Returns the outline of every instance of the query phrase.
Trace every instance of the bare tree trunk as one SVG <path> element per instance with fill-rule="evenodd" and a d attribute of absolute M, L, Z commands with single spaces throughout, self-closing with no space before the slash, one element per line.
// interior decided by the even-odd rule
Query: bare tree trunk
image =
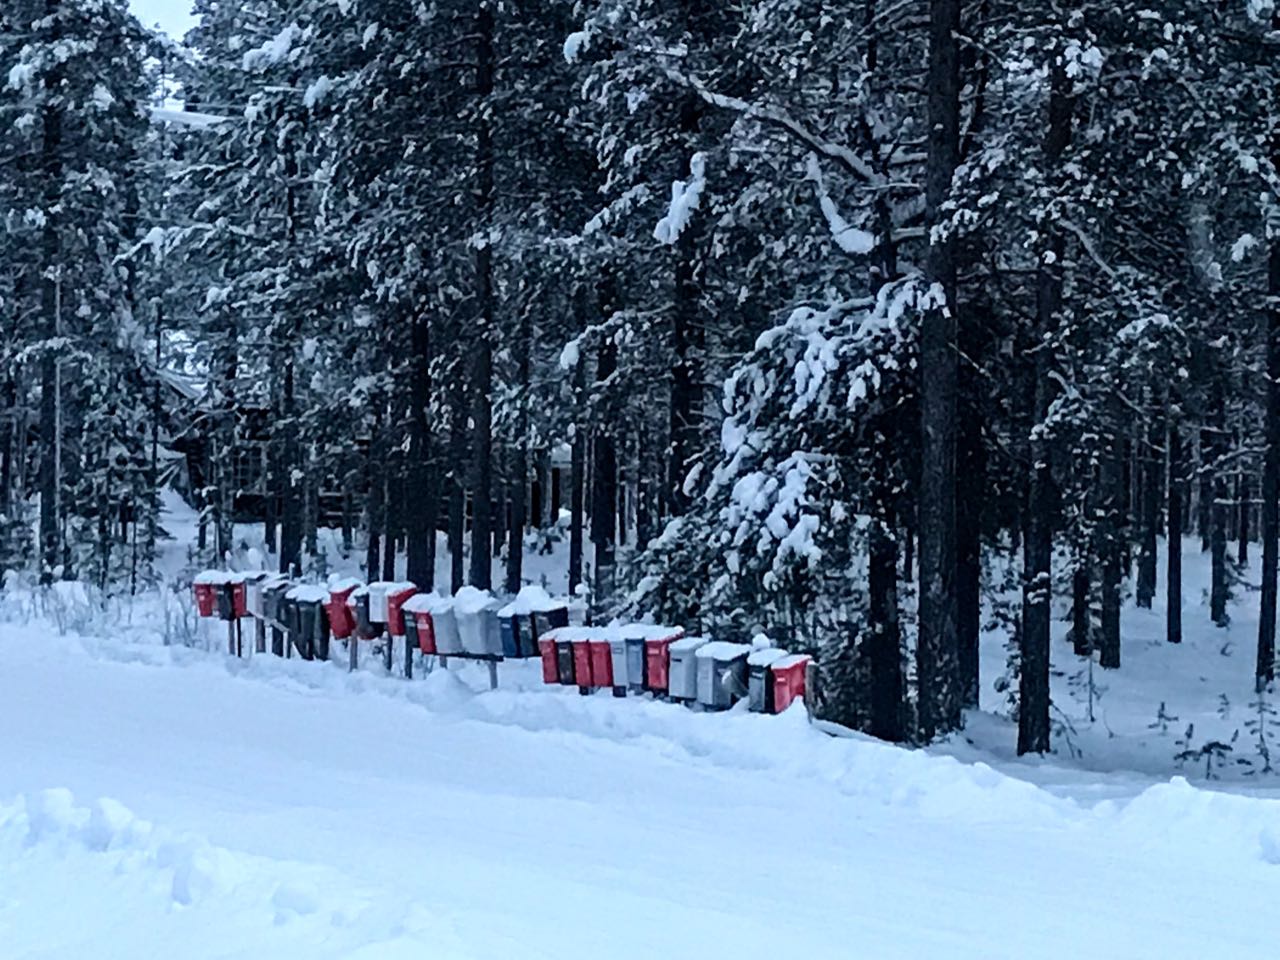
<path fill-rule="evenodd" d="M 452 413 L 450 436 L 450 469 L 448 477 L 449 493 L 449 518 L 448 541 L 451 557 L 451 591 L 455 593 L 464 585 L 464 548 L 466 501 L 466 489 L 463 481 L 466 458 L 465 417 L 466 400 L 460 397 Z"/>
<path fill-rule="evenodd" d="M 1122 464 L 1123 446 L 1115 441 L 1114 433 L 1103 454 L 1099 475 L 1100 495 L 1100 516 L 1097 530 L 1101 577 L 1101 619 L 1099 635 L 1099 663 L 1105 669 L 1118 669 L 1121 662 L 1120 605 L 1123 530 L 1122 519 L 1126 502 Z M 1108 419 L 1113 424 L 1119 424 L 1118 400 L 1111 400 Z"/>
<path fill-rule="evenodd" d="M 570 594 L 574 593 L 582 582 L 583 570 L 584 483 L 586 452 L 586 431 L 580 422 L 575 424 L 572 440 L 570 489 L 570 537 L 568 583 Z M 584 368 L 580 362 L 575 369 L 575 409 L 582 410 Z"/>
<path fill-rule="evenodd" d="M 42 271 L 41 276 L 42 310 L 46 337 L 52 340 L 60 334 L 61 291 L 59 274 L 61 254 L 60 217 L 61 190 L 63 177 L 62 150 L 63 107 L 61 94 L 55 94 L 61 85 L 64 69 L 54 62 L 49 68 L 44 83 L 45 97 L 42 109 L 41 176 L 43 181 L 44 219 L 41 244 Z M 39 533 L 42 583 L 51 583 L 61 555 L 59 497 L 61 478 L 60 464 L 56 455 L 61 440 L 58 428 L 58 363 L 53 347 L 42 351 L 40 359 L 41 390 L 40 431 L 41 448 L 39 481 L 40 497 Z M 50 42 L 55 46 L 61 39 L 61 0 L 45 0 L 45 10 L 50 26 Z"/>
<path fill-rule="evenodd" d="M 492 245 L 483 241 L 475 251 L 477 294 L 480 314 L 471 385 L 474 392 L 471 495 L 472 499 L 472 521 L 470 581 L 475 587 L 488 590 L 492 585 L 492 354 L 495 331 L 495 294 L 493 286 Z M 493 14 L 488 3 L 479 3 L 476 10 L 476 95 L 479 108 L 477 119 L 477 214 L 482 231 L 487 229 L 492 210 L 494 183 L 493 122 L 489 102 L 494 90 Z"/>
<path fill-rule="evenodd" d="M 959 134 L 959 36 L 961 20 L 961 0 L 931 0 L 929 62 L 927 83 L 929 140 L 926 173 L 926 218 L 932 232 L 926 263 L 928 277 L 944 291 L 946 303 L 930 305 L 922 319 L 921 350 L 922 380 L 921 405 L 922 452 L 919 515 L 920 545 L 920 579 L 917 666 L 920 737 L 927 741 L 958 728 L 962 722 L 963 693 L 959 673 L 956 624 L 956 400 L 957 360 L 955 352 L 957 321 L 955 242 L 941 225 L 946 219 L 943 209 L 958 160 Z"/>
<path fill-rule="evenodd" d="M 1211 461 L 1207 466 L 1209 472 L 1212 496 L 1210 512 L 1211 525 L 1210 534 L 1211 569 L 1210 610 L 1212 623 L 1223 628 L 1230 622 L 1227 612 L 1228 588 L 1226 555 L 1227 543 L 1227 492 L 1224 465 L 1227 437 L 1225 430 L 1225 405 L 1224 386 L 1221 380 L 1221 371 L 1214 370 L 1215 381 L 1212 390 L 1212 423 L 1209 429 Z"/>
<path fill-rule="evenodd" d="M 1265 452 L 1261 494 L 1262 577 L 1256 676 L 1256 683 L 1260 691 L 1273 680 L 1275 672 L 1278 536 L 1280 529 L 1278 502 L 1280 498 L 1280 238 L 1272 237 L 1268 265 L 1268 304 L 1266 314 L 1266 333 L 1267 377 L 1265 419 Z M 1276 137 L 1273 153 L 1280 161 L 1280 137 Z"/>
<path fill-rule="evenodd" d="M 1157 570 L 1157 543 L 1160 487 L 1159 478 L 1161 463 L 1159 453 L 1161 425 L 1153 410 L 1150 423 L 1140 457 L 1142 472 L 1140 507 L 1141 538 L 1136 589 L 1136 605 L 1150 610 L 1156 592 Z"/>
<path fill-rule="evenodd" d="M 1180 424 L 1171 415 L 1168 425 L 1168 497 L 1166 583 L 1166 640 L 1171 643 L 1180 643 L 1182 639 L 1182 537 L 1183 499 L 1185 485 L 1183 455 Z"/>
<path fill-rule="evenodd" d="M 1237 518 L 1238 548 L 1236 560 L 1238 565 L 1244 568 L 1249 563 L 1250 519 L 1252 492 L 1252 476 L 1247 463 L 1242 468 L 1237 481 L 1238 516 Z"/>
<path fill-rule="evenodd" d="M 593 426 L 592 448 L 593 458 L 591 477 L 591 539 L 594 546 L 595 563 L 594 568 L 595 579 L 593 608 L 609 598 L 612 592 L 616 541 L 617 462 L 610 405 L 601 398 Z M 611 377 L 616 368 L 616 347 L 607 340 L 599 347 L 597 365 L 597 381 L 602 382 Z"/>
<path fill-rule="evenodd" d="M 439 508 L 437 486 L 435 482 L 429 414 L 431 399 L 430 365 L 432 344 L 429 318 L 424 312 L 414 317 L 411 334 L 412 345 L 409 424 L 410 432 L 409 460 L 407 470 L 410 508 L 405 518 L 407 563 L 406 578 L 425 592 L 434 589 L 434 555 L 436 520 Z"/>
<path fill-rule="evenodd" d="M 371 403 L 373 407 L 367 456 L 366 476 L 368 483 L 368 494 L 366 503 L 367 519 L 366 524 L 368 537 L 365 567 L 367 579 L 372 582 L 379 579 L 381 564 L 381 535 L 385 513 L 383 498 L 385 490 L 384 477 L 385 466 L 384 455 L 382 404 L 378 397 L 371 397 Z"/>
<path fill-rule="evenodd" d="M 669 515 L 679 515 L 687 508 L 688 498 L 683 491 L 683 482 L 698 443 L 698 421 L 702 400 L 701 380 L 702 376 L 700 343 L 702 332 L 699 316 L 700 287 L 697 276 L 696 261 L 700 232 L 696 224 L 688 224 L 676 242 L 676 253 L 672 337 L 673 356 L 670 420 L 670 449 L 665 498 Z M 680 130 L 686 141 L 692 140 L 698 131 L 702 112 L 697 97 L 686 97 L 680 108 Z"/>

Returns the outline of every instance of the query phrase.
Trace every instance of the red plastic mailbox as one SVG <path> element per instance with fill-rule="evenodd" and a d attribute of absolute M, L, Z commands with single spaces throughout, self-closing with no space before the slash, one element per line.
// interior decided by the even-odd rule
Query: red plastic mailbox
<path fill-rule="evenodd" d="M 329 601 L 326 605 L 332 636 L 337 639 L 347 639 L 354 633 L 355 627 L 354 611 L 348 604 L 348 599 L 352 593 L 361 584 L 350 582 L 330 591 Z"/>
<path fill-rule="evenodd" d="M 402 608 L 404 603 L 418 592 L 415 586 L 410 585 L 406 586 L 399 586 L 387 592 L 388 614 L 388 630 L 391 635 L 397 637 L 402 637 L 406 635 L 406 630 Z"/>
<path fill-rule="evenodd" d="M 423 654 L 433 655 L 437 653 L 434 628 L 434 622 L 431 614 L 426 611 L 415 611 L 410 614 L 414 619 L 415 627 L 417 632 L 419 648 Z"/>
<path fill-rule="evenodd" d="M 542 672 L 544 683 L 551 684 L 559 684 L 559 677 L 556 644 L 554 637 L 544 637 L 539 638 L 538 643 L 542 666 Z"/>
<path fill-rule="evenodd" d="M 665 692 L 669 685 L 670 657 L 670 644 L 679 637 L 672 636 L 663 638 L 651 639 L 646 639 L 645 644 L 646 668 L 646 689 L 657 692 Z"/>
<path fill-rule="evenodd" d="M 233 580 L 231 588 L 233 592 L 233 614 L 235 618 L 243 618 L 248 616 L 247 599 L 247 582 L 243 579 Z"/>
<path fill-rule="evenodd" d="M 608 639 L 593 639 L 588 642 L 590 666 L 590 674 L 592 685 L 596 687 L 613 687 L 613 675 L 610 643 Z"/>
<path fill-rule="evenodd" d="M 773 712 L 780 713 L 787 709 L 795 700 L 803 698 L 805 691 L 805 682 L 806 670 L 810 657 L 803 655 L 790 655 L 776 662 L 771 667 L 773 678 Z"/>
<path fill-rule="evenodd" d="M 586 639 L 575 639 L 571 642 L 574 664 L 574 674 L 579 687 L 591 687 L 591 667 L 590 642 Z"/>
<path fill-rule="evenodd" d="M 197 582 L 193 585 L 199 616 L 203 618 L 213 617 L 215 612 L 217 587 L 214 583 Z"/>

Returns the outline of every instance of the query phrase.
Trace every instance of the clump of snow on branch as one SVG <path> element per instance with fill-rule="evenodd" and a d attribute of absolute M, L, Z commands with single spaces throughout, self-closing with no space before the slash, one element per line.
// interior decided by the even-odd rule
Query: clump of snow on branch
<path fill-rule="evenodd" d="M 242 68 L 246 71 L 261 71 L 286 61 L 292 51 L 294 42 L 298 39 L 302 32 L 297 23 L 291 23 L 269 40 L 258 47 L 246 52 L 242 59 Z"/>
<path fill-rule="evenodd" d="M 693 212 L 699 207 L 706 184 L 706 155 L 700 152 L 693 155 L 690 161 L 690 178 L 686 181 L 675 181 L 672 186 L 672 193 L 667 215 L 660 220 L 654 229 L 654 236 L 659 242 L 670 245 L 675 244 L 688 224 Z"/>
<path fill-rule="evenodd" d="M 820 166 L 816 155 L 810 154 L 808 159 L 806 178 L 813 182 L 821 210 L 830 228 L 833 238 L 843 252 L 855 255 L 864 255 L 870 253 L 876 244 L 874 235 L 851 224 L 842 216 L 827 190 Z"/>

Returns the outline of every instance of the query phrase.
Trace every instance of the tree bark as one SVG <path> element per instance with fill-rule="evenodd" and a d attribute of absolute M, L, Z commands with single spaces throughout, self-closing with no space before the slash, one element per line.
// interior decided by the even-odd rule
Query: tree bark
<path fill-rule="evenodd" d="M 965 413 L 960 420 L 958 441 L 956 605 L 960 679 L 964 707 L 977 708 L 979 703 L 980 663 L 982 544 L 982 521 L 986 489 L 986 459 L 980 411 L 976 402 L 977 386 L 975 373 L 959 377 L 965 396 L 961 403 Z M 976 356 L 982 353 L 980 345 L 969 342 Z"/>
<path fill-rule="evenodd" d="M 1182 639 L 1182 542 L 1183 501 L 1185 485 L 1183 455 L 1180 427 L 1176 420 L 1170 419 L 1168 433 L 1168 459 L 1169 463 L 1166 586 L 1166 638 L 1168 643 L 1180 643 Z"/>
<path fill-rule="evenodd" d="M 486 237 L 478 245 L 475 251 L 477 298 L 480 314 L 471 385 L 474 392 L 471 493 L 472 497 L 472 521 L 470 582 L 478 588 L 488 590 L 492 585 L 492 399 L 491 394 L 493 337 L 495 333 L 495 293 L 493 285 L 492 246 Z M 494 188 L 494 159 L 493 124 L 489 101 L 494 90 L 494 18 L 488 3 L 481 2 L 476 9 L 477 101 L 477 214 L 481 233 L 487 232 L 492 211 Z"/>
<path fill-rule="evenodd" d="M 58 362 L 52 342 L 61 332 L 61 296 L 59 270 L 61 257 L 60 214 L 62 179 L 63 109 L 59 90 L 65 70 L 54 62 L 49 66 L 44 85 L 44 104 L 42 108 L 41 175 L 43 182 L 44 221 L 41 242 L 41 293 L 45 335 L 51 342 L 40 355 L 41 390 L 40 427 L 41 450 L 39 479 L 40 499 L 39 530 L 41 568 L 40 583 L 49 584 L 54 578 L 54 569 L 60 564 L 60 502 L 61 466 L 57 453 L 60 443 L 58 397 L 59 389 Z M 49 25 L 51 46 L 60 43 L 61 35 L 61 0 L 45 0 L 45 11 Z"/>
<path fill-rule="evenodd" d="M 448 540 L 451 564 L 451 592 L 456 593 L 465 583 L 464 545 L 466 514 L 466 492 L 464 477 L 467 450 L 465 428 L 465 411 L 467 405 L 465 395 L 458 398 L 452 413 L 450 436 L 450 468 L 448 477 L 449 493 L 449 519 Z"/>
<path fill-rule="evenodd" d="M 1136 588 L 1136 605 L 1150 610 L 1156 592 L 1157 570 L 1157 544 L 1160 484 L 1159 479 L 1161 460 L 1159 456 L 1160 434 L 1161 423 L 1153 414 L 1142 451 L 1141 461 L 1142 469 L 1141 496 L 1141 539 Z"/>
<path fill-rule="evenodd" d="M 1119 669 L 1121 662 L 1120 603 L 1122 557 L 1122 533 L 1120 516 L 1124 505 L 1123 473 L 1120 459 L 1123 455 L 1118 444 L 1112 444 L 1112 448 L 1104 452 L 1100 478 L 1102 490 L 1102 513 L 1099 524 L 1099 555 L 1101 571 L 1101 619 L 1099 635 L 1099 663 L 1104 669 Z"/>
<path fill-rule="evenodd" d="M 367 579 L 371 582 L 379 579 L 381 564 L 381 535 L 385 513 L 383 498 L 385 490 L 384 475 L 385 469 L 382 409 L 380 401 L 375 397 L 371 399 L 373 411 L 367 455 L 366 476 L 368 483 L 368 493 L 366 503 L 368 537 L 365 568 Z"/>
<path fill-rule="evenodd" d="M 1224 387 L 1221 381 L 1221 371 L 1214 370 L 1215 383 L 1212 388 L 1212 423 L 1209 429 L 1211 461 L 1205 466 L 1209 474 L 1212 499 L 1210 510 L 1210 542 L 1211 564 L 1210 611 L 1211 619 L 1215 626 L 1224 627 L 1230 622 L 1227 612 L 1228 587 L 1226 553 L 1227 547 L 1227 488 L 1223 462 L 1226 454 L 1225 409 Z"/>
<path fill-rule="evenodd" d="M 699 442 L 699 419 L 702 403 L 702 342 L 704 333 L 699 314 L 700 291 L 696 261 L 701 233 L 697 221 L 687 224 L 677 240 L 672 315 L 672 349 L 673 355 L 670 418 L 670 447 L 665 496 L 667 513 L 673 516 L 683 514 L 690 499 L 684 494 L 683 483 Z M 680 141 L 687 151 L 692 151 L 702 116 L 701 100 L 690 94 L 681 101 L 679 120 Z M 691 176 L 688 158 L 682 158 L 682 175 Z"/>
<path fill-rule="evenodd" d="M 590 527 L 595 559 L 594 564 L 595 583 L 593 593 L 593 609 L 611 596 L 616 543 L 617 470 L 617 459 L 610 405 L 604 397 L 598 397 L 592 440 L 591 503 Z M 597 382 L 603 383 L 616 371 L 616 347 L 607 337 L 600 346 L 597 357 Z"/>
<path fill-rule="evenodd" d="M 586 449 L 586 432 L 581 422 L 573 424 L 574 430 L 571 442 L 570 511 L 571 516 L 570 531 L 568 585 L 570 593 L 574 594 L 581 583 L 583 574 L 584 492 Z M 583 400 L 583 367 L 580 362 L 575 369 L 575 408 L 581 412 Z"/>
<path fill-rule="evenodd" d="M 1268 266 L 1268 302 L 1265 319 L 1267 368 L 1265 419 L 1265 449 L 1261 496 L 1262 579 L 1257 658 L 1255 674 L 1259 692 L 1274 679 L 1275 671 L 1278 541 L 1280 537 L 1280 409 L 1280 238 L 1272 238 Z M 1280 161 L 1280 137 L 1277 137 L 1275 155 Z"/>
<path fill-rule="evenodd" d="M 943 302 L 930 304 L 922 319 L 921 348 L 922 381 L 921 400 L 922 449 L 919 518 L 920 546 L 920 576 L 917 669 L 920 738 L 927 741 L 961 726 L 963 694 L 959 671 L 956 624 L 956 399 L 957 359 L 955 353 L 957 320 L 955 242 L 943 225 L 946 219 L 943 209 L 958 160 L 959 134 L 959 50 L 961 0 L 931 0 L 928 79 L 928 154 L 926 172 L 926 220 L 931 229 L 927 261 L 928 278 L 942 291 Z"/>
<path fill-rule="evenodd" d="M 425 592 L 434 589 L 434 552 L 437 514 L 439 510 L 437 485 L 434 481 L 430 419 L 431 388 L 430 371 L 432 343 L 430 319 L 426 313 L 418 313 L 414 319 L 411 332 L 410 394 L 409 428 L 410 436 L 407 470 L 410 508 L 405 517 L 406 541 L 406 578 Z"/>

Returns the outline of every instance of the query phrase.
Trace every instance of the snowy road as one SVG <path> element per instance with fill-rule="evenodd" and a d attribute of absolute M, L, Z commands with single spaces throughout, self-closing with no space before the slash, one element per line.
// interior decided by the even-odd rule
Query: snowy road
<path fill-rule="evenodd" d="M 1171 784 L 1154 786 L 1130 802 L 1084 807 L 979 766 L 813 733 L 800 717 L 698 716 L 668 705 L 520 688 L 530 674 L 511 668 L 499 693 L 478 695 L 449 675 L 410 684 L 295 662 L 232 664 L 200 652 L 51 637 L 0 627 L 0 956 L 18 958 L 192 957 L 522 958 L 1033 957 L 1263 957 L 1275 952 L 1264 924 L 1280 888 L 1280 804 Z"/>

